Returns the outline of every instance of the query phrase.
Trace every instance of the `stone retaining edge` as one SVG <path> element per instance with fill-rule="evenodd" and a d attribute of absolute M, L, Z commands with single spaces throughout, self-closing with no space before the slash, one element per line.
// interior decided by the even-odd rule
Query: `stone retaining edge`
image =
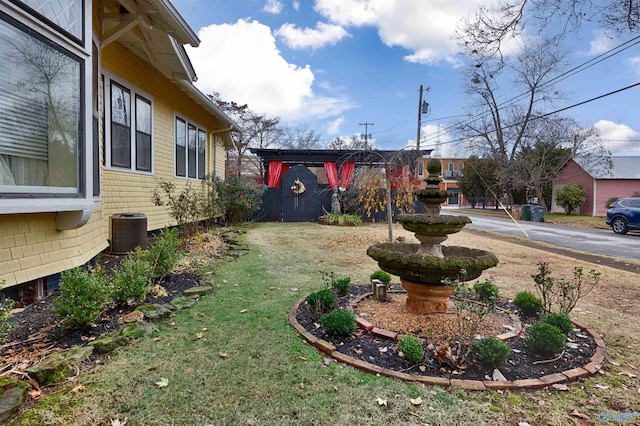
<path fill-rule="evenodd" d="M 358 359 L 337 351 L 334 345 L 313 335 L 300 325 L 296 318 L 300 305 L 304 303 L 306 297 L 302 297 L 292 307 L 289 316 L 289 322 L 307 342 L 323 353 L 340 362 L 371 373 L 408 382 L 416 382 L 428 385 L 458 388 L 471 391 L 486 390 L 512 390 L 539 389 L 556 384 L 574 381 L 596 373 L 600 370 L 603 362 L 606 357 L 606 345 L 601 336 L 593 331 L 574 322 L 575 326 L 591 336 L 596 344 L 596 350 L 589 363 L 583 366 L 537 378 L 516 380 L 517 381 L 499 381 L 456 379 L 450 379 L 434 376 L 416 376 L 384 368 L 374 364 Z M 373 327 L 371 332 L 382 337 L 390 338 L 396 341 L 398 337 L 397 333 Z M 370 293 L 357 297 L 349 304 L 349 308 L 356 307 L 358 302 L 371 294 Z M 368 321 L 362 320 L 357 324 L 369 325 Z"/>

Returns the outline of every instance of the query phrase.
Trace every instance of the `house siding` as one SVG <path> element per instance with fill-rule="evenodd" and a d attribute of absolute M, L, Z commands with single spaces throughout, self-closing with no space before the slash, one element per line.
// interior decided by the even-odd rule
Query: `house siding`
<path fill-rule="evenodd" d="M 50 276 L 86 263 L 109 246 L 111 215 L 118 213 L 136 212 L 146 214 L 148 230 L 154 230 L 175 224 L 164 207 L 155 206 L 150 198 L 159 178 L 174 182 L 178 192 L 190 181 L 195 188 L 203 187 L 199 181 L 174 177 L 174 121 L 176 113 L 188 118 L 207 131 L 207 173 L 217 170 L 220 177 L 224 178 L 225 145 L 223 136 L 214 137 L 210 132 L 226 127 L 177 85 L 116 41 L 100 51 L 100 65 L 102 72 L 107 72 L 153 97 L 153 124 L 152 137 L 153 173 L 139 173 L 114 169 L 104 166 L 103 120 L 100 120 L 100 172 L 101 196 L 95 199 L 95 207 L 88 222 L 74 230 L 58 230 L 56 222 L 57 212 L 40 213 L 0 214 L 0 284 L 11 286 Z M 97 8 L 100 2 L 94 2 L 93 21 L 94 28 L 99 28 Z M 105 115 L 101 107 L 100 116 Z M 89 144 L 92 138 L 87 134 Z"/>

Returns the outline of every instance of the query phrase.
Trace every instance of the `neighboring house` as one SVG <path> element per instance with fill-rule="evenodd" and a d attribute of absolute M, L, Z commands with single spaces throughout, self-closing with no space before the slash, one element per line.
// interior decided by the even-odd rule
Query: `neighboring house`
<path fill-rule="evenodd" d="M 465 203 L 464 197 L 460 192 L 457 182 L 458 177 L 463 175 L 464 165 L 466 159 L 460 158 L 435 158 L 441 162 L 441 171 L 440 176 L 443 180 L 440 184 L 440 189 L 450 191 L 454 194 L 446 201 L 445 205 L 464 205 Z M 419 158 L 417 164 L 418 178 L 423 179 L 427 176 L 427 163 L 432 158 Z"/>
<path fill-rule="evenodd" d="M 586 200 L 579 209 L 579 214 L 590 216 L 605 216 L 608 209 L 608 201 L 612 198 L 620 198 L 640 194 L 640 157 L 610 157 L 611 168 L 608 167 L 608 158 L 600 157 L 587 159 L 576 158 L 570 160 L 561 170 L 558 177 L 554 180 L 551 211 L 556 213 L 565 211 L 555 203 L 556 195 L 560 188 L 569 183 L 577 183 L 582 185 L 586 193 Z"/>
<path fill-rule="evenodd" d="M 168 0 L 0 0 L 0 283 L 9 286 L 28 283 L 40 297 L 60 272 L 84 264 L 109 246 L 111 219 L 114 214 L 134 212 L 146 215 L 148 232 L 174 224 L 165 207 L 154 206 L 151 195 L 159 178 L 171 180 L 179 190 L 188 182 L 199 185 L 207 174 L 224 176 L 225 149 L 232 147 L 229 132 L 240 129 L 192 84 L 196 77 L 183 45 L 197 46 L 200 40 Z"/>

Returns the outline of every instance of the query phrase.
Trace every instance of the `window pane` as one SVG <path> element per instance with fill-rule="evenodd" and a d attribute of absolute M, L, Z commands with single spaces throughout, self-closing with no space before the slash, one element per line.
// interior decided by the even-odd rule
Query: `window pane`
<path fill-rule="evenodd" d="M 131 168 L 131 135 L 130 120 L 131 98 L 130 92 L 116 83 L 111 82 L 111 166 Z"/>
<path fill-rule="evenodd" d="M 77 192 L 79 187 L 79 144 L 81 140 L 80 127 L 83 64 L 78 58 L 28 34 L 0 17 L 0 108 L 0 185 L 4 185 L 3 191 L 16 192 L 20 186 L 57 188 L 60 192 Z M 37 187 L 28 190 L 38 192 Z"/>
<path fill-rule="evenodd" d="M 206 169 L 206 133 L 202 130 L 198 129 L 198 179 L 205 179 Z"/>
<path fill-rule="evenodd" d="M 186 123 L 182 120 L 178 118 L 176 120 L 176 176 L 186 176 Z"/>
<path fill-rule="evenodd" d="M 188 176 L 191 178 L 196 178 L 196 163 L 197 137 L 196 128 L 190 124 L 188 127 L 189 134 L 188 135 Z"/>
<path fill-rule="evenodd" d="M 137 170 L 151 171 L 151 102 L 139 96 L 136 96 L 136 166 Z"/>
<path fill-rule="evenodd" d="M 79 40 L 83 40 L 83 0 L 18 0 L 22 3 L 26 5 L 34 11 L 69 33 Z"/>

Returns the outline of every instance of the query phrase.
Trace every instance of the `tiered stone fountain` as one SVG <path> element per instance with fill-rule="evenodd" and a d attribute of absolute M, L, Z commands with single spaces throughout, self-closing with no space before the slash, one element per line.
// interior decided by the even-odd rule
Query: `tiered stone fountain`
<path fill-rule="evenodd" d="M 455 286 L 445 284 L 441 281 L 447 278 L 463 281 L 472 280 L 480 276 L 483 270 L 496 266 L 498 262 L 497 257 L 488 251 L 456 246 L 442 246 L 448 235 L 459 232 L 466 224 L 472 222 L 468 216 L 440 216 L 441 205 L 452 193 L 439 189 L 441 165 L 439 160 L 431 159 L 426 167 L 430 175 L 425 179 L 426 188 L 415 192 L 416 198 L 424 203 L 426 212 L 422 214 L 404 214 L 396 216 L 396 220 L 406 229 L 414 233 L 420 244 L 400 243 L 380 243 L 370 246 L 367 251 L 368 255 L 377 261 L 380 268 L 388 273 L 399 276 L 402 286 L 407 292 L 406 311 L 412 313 L 423 314 L 447 311 L 449 299 L 455 290 Z"/>

